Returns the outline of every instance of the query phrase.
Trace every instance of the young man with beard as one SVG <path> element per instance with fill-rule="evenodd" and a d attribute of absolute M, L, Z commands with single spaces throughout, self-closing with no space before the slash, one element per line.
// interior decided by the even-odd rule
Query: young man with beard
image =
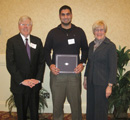
<path fill-rule="evenodd" d="M 71 23 L 72 17 L 72 11 L 70 7 L 66 5 L 65 5 L 60 8 L 59 12 L 59 16 L 61 23 L 59 26 L 53 29 L 48 33 L 45 44 L 45 59 L 50 69 L 50 86 L 52 94 L 53 106 L 53 120 L 63 120 L 64 114 L 63 109 L 66 97 L 70 105 L 72 113 L 72 120 L 82 120 L 81 103 L 81 71 L 83 70 L 88 54 L 88 46 L 86 37 L 84 31 L 80 28 Z M 61 73 L 59 68 L 56 67 L 56 57 L 58 54 L 63 55 L 77 55 L 77 58 L 78 64 L 74 70 L 73 69 L 74 73 Z M 53 50 L 52 60 L 51 58 L 51 50 Z M 81 49 L 81 57 L 80 59 L 79 55 Z"/>

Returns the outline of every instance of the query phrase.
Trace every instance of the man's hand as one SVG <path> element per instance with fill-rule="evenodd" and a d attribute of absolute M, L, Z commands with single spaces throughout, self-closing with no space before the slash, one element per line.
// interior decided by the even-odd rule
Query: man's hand
<path fill-rule="evenodd" d="M 57 68 L 56 67 L 54 64 L 51 64 L 50 67 L 51 72 L 55 75 L 58 75 L 60 70 Z"/>
<path fill-rule="evenodd" d="M 22 84 L 22 85 L 27 86 L 29 86 L 31 88 L 35 86 L 35 84 L 30 80 L 32 79 L 27 79 L 23 81 Z"/>
<path fill-rule="evenodd" d="M 32 84 L 36 84 L 35 85 L 39 83 L 39 80 L 33 79 L 31 79 Z"/>
<path fill-rule="evenodd" d="M 82 71 L 84 68 L 83 64 L 81 62 L 74 70 L 74 72 L 78 74 L 78 73 L 82 72 Z"/>

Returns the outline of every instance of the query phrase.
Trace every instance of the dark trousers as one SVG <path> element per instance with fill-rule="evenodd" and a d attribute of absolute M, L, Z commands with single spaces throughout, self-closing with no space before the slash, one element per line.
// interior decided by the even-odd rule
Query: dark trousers
<path fill-rule="evenodd" d="M 107 120 L 108 112 L 108 99 L 106 97 L 106 86 L 99 85 L 87 84 L 87 120 Z"/>
<path fill-rule="evenodd" d="M 52 94 L 53 106 L 53 120 L 63 120 L 64 114 L 64 110 L 63 112 L 64 107 L 64 103 L 66 99 L 66 97 L 70 105 L 72 114 L 72 120 L 82 120 L 81 103 L 81 74 L 68 74 L 64 73 L 66 74 L 53 75 L 51 72 L 50 77 L 50 85 Z"/>
<path fill-rule="evenodd" d="M 39 98 L 39 91 L 35 91 L 35 89 L 33 88 L 25 87 L 25 88 L 24 92 L 19 94 L 13 93 L 16 107 L 17 109 L 18 120 L 27 120 L 27 111 L 29 108 L 30 113 L 29 111 L 31 119 L 32 120 L 39 120 L 38 114 Z"/>

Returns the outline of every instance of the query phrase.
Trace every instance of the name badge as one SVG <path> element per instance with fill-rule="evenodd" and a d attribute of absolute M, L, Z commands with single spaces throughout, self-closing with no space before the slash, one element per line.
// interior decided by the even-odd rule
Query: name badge
<path fill-rule="evenodd" d="M 75 39 L 68 39 L 68 44 L 70 45 L 75 44 Z"/>
<path fill-rule="evenodd" d="M 30 47 L 33 47 L 31 48 L 36 49 L 37 45 L 33 43 L 30 43 Z"/>

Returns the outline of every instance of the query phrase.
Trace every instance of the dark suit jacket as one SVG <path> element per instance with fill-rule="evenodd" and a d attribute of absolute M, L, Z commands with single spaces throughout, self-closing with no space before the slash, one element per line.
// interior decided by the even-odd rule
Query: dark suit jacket
<path fill-rule="evenodd" d="M 31 43 L 36 44 L 36 49 L 35 49 L 31 47 L 31 62 L 29 59 L 27 53 L 26 48 L 23 41 L 21 36 L 19 34 L 11 38 L 7 41 L 6 56 L 6 60 L 7 68 L 9 72 L 11 75 L 11 91 L 14 93 L 22 93 L 26 87 L 21 84 L 20 83 L 26 79 L 30 79 L 33 78 L 38 80 L 42 82 L 41 83 L 36 85 L 35 88 L 37 90 L 39 90 L 41 88 L 41 84 L 43 81 L 43 76 L 45 67 L 43 46 L 41 40 L 37 37 L 30 35 L 30 39 Z"/>
<path fill-rule="evenodd" d="M 105 39 L 102 43 L 95 51 L 94 53 L 93 51 L 94 45 L 94 41 L 90 43 L 89 47 L 88 62 L 87 66 L 86 67 L 85 76 L 87 76 L 87 81 L 88 83 L 93 82 L 94 85 L 107 85 L 109 83 L 115 83 L 116 81 L 117 65 L 117 54 L 115 45 L 107 38 L 105 38 Z"/>

